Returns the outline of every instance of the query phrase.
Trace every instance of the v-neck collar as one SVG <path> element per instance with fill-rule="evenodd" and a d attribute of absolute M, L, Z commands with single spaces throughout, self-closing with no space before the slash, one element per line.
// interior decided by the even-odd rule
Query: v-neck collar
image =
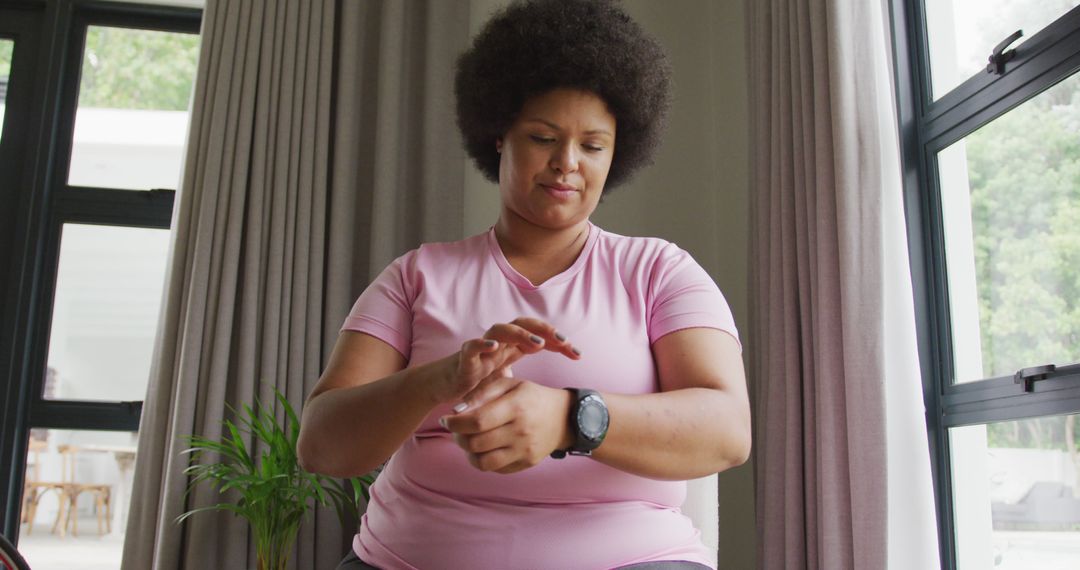
<path fill-rule="evenodd" d="M 537 285 L 535 285 L 513 268 L 507 259 L 500 246 L 497 239 L 493 225 L 488 232 L 488 244 L 493 258 L 507 279 L 520 289 L 527 290 L 538 290 L 565 282 L 574 277 L 587 262 L 592 249 L 593 248 L 601 230 L 590 221 L 588 221 L 589 234 L 582 250 L 575 261 L 569 268 Z"/>

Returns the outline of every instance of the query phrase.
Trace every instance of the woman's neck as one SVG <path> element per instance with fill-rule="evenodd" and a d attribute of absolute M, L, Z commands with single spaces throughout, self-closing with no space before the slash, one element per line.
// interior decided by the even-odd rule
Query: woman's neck
<path fill-rule="evenodd" d="M 504 255 L 513 268 L 537 285 L 541 282 L 568 269 L 577 259 L 584 247 L 589 235 L 589 224 L 587 219 L 577 224 L 561 229 L 553 229 L 541 227 L 523 220 L 508 220 L 507 214 L 503 213 L 495 226 L 495 236 Z"/>

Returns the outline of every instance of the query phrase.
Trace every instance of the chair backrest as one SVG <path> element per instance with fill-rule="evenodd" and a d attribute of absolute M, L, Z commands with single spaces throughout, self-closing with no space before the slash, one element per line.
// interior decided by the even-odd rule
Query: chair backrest
<path fill-rule="evenodd" d="M 76 456 L 78 451 L 78 447 L 70 445 L 60 445 L 57 447 L 62 459 L 62 470 L 61 481 L 65 483 L 76 483 L 75 470 Z"/>
<path fill-rule="evenodd" d="M 714 566 L 717 562 L 719 536 L 718 511 L 718 476 L 714 474 L 703 478 L 688 481 L 687 496 L 682 508 L 683 513 L 689 517 L 701 534 L 702 541 L 709 550 Z"/>
<path fill-rule="evenodd" d="M 26 477 L 27 482 L 35 482 L 40 481 L 40 469 L 41 465 L 40 454 L 43 451 L 47 451 L 48 447 L 48 442 L 31 437 L 28 449 L 28 461 Z"/>

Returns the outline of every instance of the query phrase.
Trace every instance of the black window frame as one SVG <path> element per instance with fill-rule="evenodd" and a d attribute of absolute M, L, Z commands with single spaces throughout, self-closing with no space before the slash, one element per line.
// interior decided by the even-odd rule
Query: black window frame
<path fill-rule="evenodd" d="M 20 15 L 26 27 L 17 45 L 11 80 L 30 84 L 13 104 L 6 120 L 12 132 L 22 133 L 20 161 L 0 156 L 0 182 L 17 181 L 0 192 L 3 208 L 8 208 L 15 223 L 8 234 L 0 233 L 0 262 L 5 262 L 3 320 L 0 329 L 0 391 L 0 457 L 5 468 L 0 469 L 1 532 L 15 543 L 18 537 L 27 444 L 30 428 L 108 431 L 138 431 L 143 401 L 115 402 L 48 400 L 42 397 L 62 227 L 66 223 L 169 229 L 175 193 L 173 189 L 138 190 L 78 187 L 67 184 L 86 31 L 92 25 L 200 34 L 203 10 L 196 8 L 86 0 L 0 0 L 0 15 Z M 38 62 L 35 69 L 28 70 L 29 60 Z M 13 147 L 7 137 L 2 144 Z"/>
<path fill-rule="evenodd" d="M 934 101 L 931 90 L 925 0 L 890 0 L 898 121 L 901 137 L 902 171 L 910 264 L 915 304 L 919 353 L 937 513 L 942 569 L 957 568 L 951 456 L 947 431 L 953 427 L 1080 412 L 1080 365 L 1070 363 L 1045 374 L 1031 374 L 1031 382 L 1024 382 L 1022 373 L 957 384 L 953 383 L 954 363 L 937 153 L 1011 110 L 1080 71 L 1080 7 L 1075 8 L 1033 35 L 1015 49 L 1015 57 L 1005 64 L 1003 74 L 980 72 Z M 1034 368 L 1050 363 L 1033 362 L 1024 365 Z"/>

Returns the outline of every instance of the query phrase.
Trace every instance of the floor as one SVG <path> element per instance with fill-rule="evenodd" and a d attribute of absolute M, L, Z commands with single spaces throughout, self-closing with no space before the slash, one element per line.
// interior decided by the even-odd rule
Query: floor
<path fill-rule="evenodd" d="M 27 534 L 28 527 L 23 526 L 20 532 L 18 548 L 33 570 L 67 570 L 75 568 L 82 570 L 119 570 L 124 536 L 119 531 L 103 536 L 97 535 L 95 519 L 91 518 L 79 519 L 80 535 L 75 537 L 69 535 L 63 538 L 51 533 L 51 522 L 40 521 L 33 527 L 33 534 Z"/>
<path fill-rule="evenodd" d="M 1080 532 L 998 531 L 994 531 L 996 570 L 1075 570 L 1080 567 Z"/>

